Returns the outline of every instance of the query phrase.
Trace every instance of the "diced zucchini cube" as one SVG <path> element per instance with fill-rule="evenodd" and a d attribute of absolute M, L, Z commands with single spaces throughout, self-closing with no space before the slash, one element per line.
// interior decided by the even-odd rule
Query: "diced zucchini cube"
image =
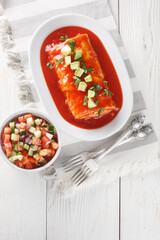
<path fill-rule="evenodd" d="M 26 135 L 26 130 L 24 129 L 20 129 L 20 133 L 21 137 L 22 135 Z"/>
<path fill-rule="evenodd" d="M 31 145 L 30 149 L 33 151 L 37 151 L 38 150 L 38 146 L 34 145 Z"/>
<path fill-rule="evenodd" d="M 33 156 L 33 150 L 29 149 L 28 154 L 29 156 Z"/>
<path fill-rule="evenodd" d="M 20 151 L 24 150 L 23 149 L 23 144 L 24 146 L 23 142 L 18 142 L 17 146 L 17 150 Z"/>
<path fill-rule="evenodd" d="M 88 101 L 88 108 L 93 108 L 97 106 L 95 102 L 94 102 L 92 98 L 89 98 Z"/>
<path fill-rule="evenodd" d="M 21 161 L 22 160 L 24 156 L 22 155 L 17 155 L 16 157 L 18 158 L 15 158 Z"/>
<path fill-rule="evenodd" d="M 11 140 L 14 141 L 18 141 L 19 140 L 19 136 L 13 133 L 11 135 Z"/>
<path fill-rule="evenodd" d="M 27 124 L 32 125 L 30 126 L 34 126 L 34 121 L 32 117 L 31 117 L 27 119 Z"/>
<path fill-rule="evenodd" d="M 85 82 L 81 81 L 78 86 L 78 90 L 81 91 L 85 92 L 87 88 L 87 84 Z"/>
<path fill-rule="evenodd" d="M 77 60 L 82 57 L 82 50 L 78 50 L 76 51 L 75 60 Z"/>
<path fill-rule="evenodd" d="M 83 79 L 87 82 L 91 82 L 92 80 L 92 76 L 90 74 Z"/>
<path fill-rule="evenodd" d="M 70 54 L 71 54 L 71 47 L 70 49 L 69 45 L 65 45 L 61 50 L 61 53 L 66 56 Z"/>
<path fill-rule="evenodd" d="M 35 127 L 30 127 L 29 132 L 33 134 L 34 134 L 35 130 L 36 130 Z"/>
<path fill-rule="evenodd" d="M 33 156 L 33 158 L 37 158 L 35 157 L 39 156 L 39 153 L 35 153 Z"/>
<path fill-rule="evenodd" d="M 91 98 L 95 96 L 95 91 L 89 89 L 88 92 L 88 98 Z"/>
<path fill-rule="evenodd" d="M 84 72 L 85 71 L 81 68 L 77 68 L 74 74 L 75 76 L 80 77 L 81 77 Z"/>
<path fill-rule="evenodd" d="M 15 134 L 17 135 L 19 132 L 19 130 L 15 128 L 14 131 Z"/>
<path fill-rule="evenodd" d="M 29 145 L 28 144 L 24 144 L 23 148 L 28 151 L 29 149 Z"/>
<path fill-rule="evenodd" d="M 70 63 L 71 65 L 71 56 L 66 56 L 65 59 L 65 64 L 67 67 Z"/>
<path fill-rule="evenodd" d="M 35 122 L 36 125 L 40 125 L 42 121 L 42 119 L 36 119 Z"/>
<path fill-rule="evenodd" d="M 9 125 L 10 128 L 14 129 L 15 127 L 15 122 L 10 122 Z"/>
<path fill-rule="evenodd" d="M 79 61 L 75 61 L 70 64 L 70 68 L 73 70 L 75 70 L 80 67 L 80 62 Z"/>
<path fill-rule="evenodd" d="M 14 151 L 18 151 L 18 148 L 16 143 L 15 145 L 14 143 L 13 148 Z"/>
<path fill-rule="evenodd" d="M 16 154 L 16 152 L 14 151 L 12 151 L 11 156 L 15 156 Z"/>
<path fill-rule="evenodd" d="M 38 130 L 34 132 L 34 136 L 37 138 L 40 138 L 41 136 L 41 132 L 42 131 Z"/>
<path fill-rule="evenodd" d="M 44 127 L 48 127 L 48 125 L 44 123 L 40 126 Z"/>

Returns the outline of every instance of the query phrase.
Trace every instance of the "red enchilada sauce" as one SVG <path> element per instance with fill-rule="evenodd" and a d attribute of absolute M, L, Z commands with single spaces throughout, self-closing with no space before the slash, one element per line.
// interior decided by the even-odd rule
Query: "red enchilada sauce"
<path fill-rule="evenodd" d="M 44 41 L 41 48 L 40 59 L 43 72 L 48 88 L 56 106 L 59 112 L 64 119 L 71 124 L 81 128 L 88 129 L 93 129 L 101 127 L 109 123 L 116 117 L 122 106 L 123 99 L 122 92 L 119 80 L 116 71 L 110 58 L 104 46 L 98 37 L 92 32 L 87 29 L 80 27 L 71 26 L 69 27 L 65 27 L 58 29 L 50 34 Z M 58 83 L 59 79 L 54 69 L 50 69 L 47 65 L 49 61 L 49 57 L 46 51 L 46 46 L 52 44 L 57 44 L 61 43 L 60 37 L 67 33 L 68 38 L 72 38 L 79 34 L 84 34 L 88 34 L 92 45 L 98 57 L 104 76 L 104 80 L 109 82 L 108 83 L 109 88 L 112 93 L 113 100 L 114 100 L 117 106 L 118 110 L 112 110 L 111 112 L 99 117 L 83 119 L 75 119 L 72 114 L 66 102 L 66 99 L 63 92 L 62 92 Z"/>

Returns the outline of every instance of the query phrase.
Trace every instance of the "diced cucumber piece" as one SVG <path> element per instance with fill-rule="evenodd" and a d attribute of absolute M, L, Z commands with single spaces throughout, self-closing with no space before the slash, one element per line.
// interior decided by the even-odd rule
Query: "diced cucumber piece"
<path fill-rule="evenodd" d="M 85 92 L 87 88 L 87 84 L 85 82 L 81 81 L 78 86 L 78 90 L 81 91 Z"/>
<path fill-rule="evenodd" d="M 21 137 L 22 135 L 26 135 L 26 130 L 24 129 L 20 129 L 20 133 Z"/>
<path fill-rule="evenodd" d="M 40 138 L 41 136 L 41 132 L 42 131 L 38 130 L 34 132 L 34 136 L 37 138 Z"/>
<path fill-rule="evenodd" d="M 38 150 L 38 146 L 34 145 L 31 145 L 30 149 L 33 151 L 37 151 Z"/>
<path fill-rule="evenodd" d="M 19 130 L 15 128 L 14 131 L 15 134 L 17 135 L 19 132 Z"/>
<path fill-rule="evenodd" d="M 29 156 L 33 156 L 33 150 L 29 149 L 28 154 Z"/>
<path fill-rule="evenodd" d="M 17 150 L 20 151 L 24 150 L 23 149 L 23 144 L 24 146 L 23 142 L 18 142 L 17 146 Z"/>
<path fill-rule="evenodd" d="M 14 129 L 15 127 L 15 122 L 10 122 L 9 125 L 10 128 Z"/>
<path fill-rule="evenodd" d="M 80 77 L 81 77 L 84 72 L 85 71 L 81 68 L 77 68 L 74 74 L 75 76 Z"/>
<path fill-rule="evenodd" d="M 31 117 L 27 119 L 27 124 L 32 125 L 30 126 L 34 126 L 34 121 L 32 117 Z"/>
<path fill-rule="evenodd" d="M 75 61 L 70 64 L 70 68 L 73 70 L 75 70 L 80 67 L 80 62 L 79 61 Z"/>
<path fill-rule="evenodd" d="M 70 63 L 71 65 L 71 56 L 66 56 L 65 59 L 65 63 L 67 67 Z"/>
<path fill-rule="evenodd" d="M 90 74 L 84 78 L 86 82 L 91 82 L 92 80 L 92 76 Z"/>
<path fill-rule="evenodd" d="M 75 60 L 77 60 L 82 57 L 82 50 L 78 50 L 76 51 Z"/>
<path fill-rule="evenodd" d="M 29 145 L 25 143 L 23 147 L 24 149 L 28 151 L 29 149 Z"/>
<path fill-rule="evenodd" d="M 36 119 L 35 122 L 36 125 L 40 125 L 42 121 L 42 119 Z"/>
<path fill-rule="evenodd" d="M 71 47 L 70 49 L 69 45 L 65 45 L 61 50 L 61 53 L 66 56 L 70 54 L 71 54 Z"/>
<path fill-rule="evenodd" d="M 44 123 L 40 126 L 44 127 L 48 127 L 48 125 Z"/>
<path fill-rule="evenodd" d="M 88 92 L 88 98 L 91 98 L 95 96 L 95 91 L 89 89 Z"/>
<path fill-rule="evenodd" d="M 19 136 L 13 133 L 11 135 L 11 140 L 14 141 L 19 141 Z"/>
<path fill-rule="evenodd" d="M 17 152 L 16 156 L 17 155 L 22 155 L 21 152 Z"/>
<path fill-rule="evenodd" d="M 18 151 L 18 147 L 17 144 L 14 144 L 13 146 L 13 150 L 16 151 Z"/>
<path fill-rule="evenodd" d="M 14 156 L 10 156 L 8 159 L 11 163 L 15 163 L 13 162 L 16 160 Z"/>
<path fill-rule="evenodd" d="M 22 155 L 17 155 L 13 157 L 17 157 L 15 158 L 21 161 L 22 160 L 24 156 Z"/>
<path fill-rule="evenodd" d="M 36 130 L 35 127 L 30 127 L 29 132 L 33 134 L 34 134 L 35 130 Z"/>
<path fill-rule="evenodd" d="M 53 135 L 55 135 L 55 127 L 53 125 L 49 125 L 49 133 Z"/>
<path fill-rule="evenodd" d="M 92 98 L 89 98 L 88 101 L 88 108 L 93 108 L 97 106 L 95 102 L 94 102 Z"/>
<path fill-rule="evenodd" d="M 15 156 L 16 154 L 16 152 L 14 151 L 12 151 L 11 156 Z"/>
<path fill-rule="evenodd" d="M 35 157 L 39 156 L 39 153 L 35 153 L 33 156 L 33 158 L 37 158 Z"/>

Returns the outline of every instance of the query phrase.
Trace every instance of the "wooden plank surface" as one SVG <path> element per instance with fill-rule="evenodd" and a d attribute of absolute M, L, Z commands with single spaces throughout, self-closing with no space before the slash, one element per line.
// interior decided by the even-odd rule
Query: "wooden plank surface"
<path fill-rule="evenodd" d="M 0 163 L 0 239 L 7 240 L 44 240 L 46 237 L 46 184 L 38 174 L 34 174 L 24 173 L 17 170 L 13 169 L 8 165 L 4 161 L 1 156 Z M 13 79 L 13 75 L 8 69 L 3 52 L 0 46 L 0 89 L 1 92 L 0 97 L 0 123 L 11 113 L 23 107 L 19 104 L 19 102 L 15 83 Z"/>

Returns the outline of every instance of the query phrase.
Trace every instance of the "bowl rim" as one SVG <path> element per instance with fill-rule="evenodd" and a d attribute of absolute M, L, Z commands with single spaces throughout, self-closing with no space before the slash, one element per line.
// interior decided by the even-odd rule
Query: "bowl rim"
<path fill-rule="evenodd" d="M 52 165 L 53 163 L 58 157 L 60 153 L 61 149 L 61 139 L 60 132 L 55 123 L 50 119 L 48 115 L 36 109 L 23 109 L 10 114 L 3 122 L 0 126 L 0 153 L 3 158 L 7 164 L 8 164 L 12 167 L 18 170 L 25 172 L 38 172 L 42 171 Z M 2 131 L 5 126 L 8 122 L 21 115 L 27 113 L 31 113 L 36 116 L 38 117 L 42 117 L 43 118 L 54 125 L 57 133 L 58 139 L 59 148 L 58 149 L 56 152 L 55 156 L 45 165 L 41 167 L 33 169 L 26 169 L 20 168 L 14 164 L 9 161 L 2 148 L 2 141 L 1 137 Z"/>
<path fill-rule="evenodd" d="M 125 65 L 118 48 L 111 36 L 109 32 L 105 29 L 103 25 L 91 18 L 84 15 L 68 13 L 55 16 L 49 19 L 42 24 L 38 28 L 33 35 L 31 40 L 28 53 L 29 55 L 29 62 L 32 73 L 33 78 L 35 82 L 39 96 L 43 103 L 45 107 L 47 112 L 49 111 L 46 101 L 42 96 L 42 88 L 37 81 L 41 81 L 41 85 L 43 85 L 43 90 L 48 94 L 47 98 L 56 114 L 57 120 L 57 126 L 65 133 L 75 138 L 85 141 L 95 141 L 106 138 L 113 135 L 117 132 L 122 128 L 129 118 L 131 114 L 133 106 L 133 94 L 132 90 L 129 76 Z M 117 116 L 109 123 L 99 128 L 95 129 L 83 129 L 73 125 L 68 122 L 62 117 L 57 108 L 52 98 L 46 83 L 42 70 L 40 60 L 40 51 L 42 44 L 45 39 L 49 34 L 57 29 L 66 26 L 78 26 L 83 27 L 88 29 L 97 35 L 103 44 L 110 57 L 118 76 L 121 85 L 123 97 L 123 102 L 122 107 Z M 113 54 L 109 53 L 109 49 L 106 46 L 101 38 L 97 32 L 105 33 L 105 38 L 108 40 L 109 44 L 117 58 L 121 65 L 122 71 L 116 66 L 118 65 L 114 58 L 113 60 Z M 125 98 L 128 98 L 128 103 L 124 102 L 124 88 L 124 83 L 126 83 L 128 89 L 125 92 Z M 72 19 L 72 24 L 67 24 L 65 20 Z M 100 133 L 99 129 L 103 129 L 108 133 Z M 83 25 L 80 20 L 86 21 L 86 26 L 81 26 Z M 51 23 L 55 26 L 51 29 L 53 30 L 49 30 Z M 106 127 L 110 125 L 111 130 Z M 36 73 L 36 66 L 39 73 Z M 125 80 L 122 79 L 122 72 Z M 78 25 L 76 20 L 78 17 Z M 63 21 L 63 24 L 58 23 Z M 119 123 L 115 120 L 118 119 Z M 94 31 L 92 28 L 94 25 Z M 125 105 L 125 111 L 123 110 Z M 119 114 L 123 112 L 123 114 Z"/>

